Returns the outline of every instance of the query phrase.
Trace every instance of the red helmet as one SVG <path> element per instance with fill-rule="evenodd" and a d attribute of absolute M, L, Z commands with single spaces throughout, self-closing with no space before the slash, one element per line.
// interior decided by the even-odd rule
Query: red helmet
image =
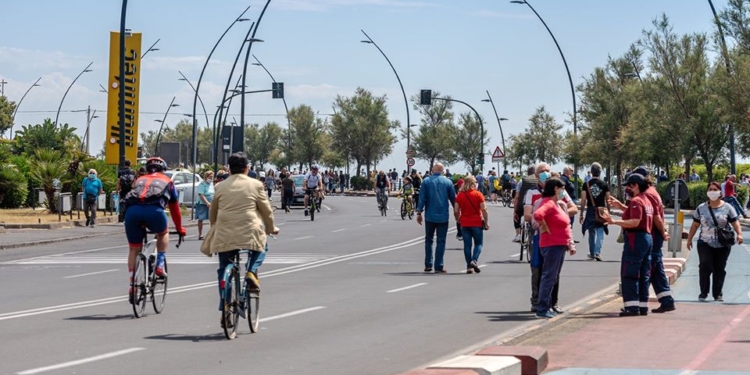
<path fill-rule="evenodd" d="M 165 161 L 159 157 L 151 157 L 153 158 L 149 158 L 146 162 L 146 169 L 148 173 L 161 172 L 163 172 L 167 170 L 167 165 Z"/>

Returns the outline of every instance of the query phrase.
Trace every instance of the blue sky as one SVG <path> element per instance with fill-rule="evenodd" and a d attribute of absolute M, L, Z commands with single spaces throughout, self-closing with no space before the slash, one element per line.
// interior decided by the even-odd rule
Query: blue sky
<path fill-rule="evenodd" d="M 405 110 L 399 86 L 387 63 L 373 46 L 360 43 L 362 28 L 381 46 L 396 67 L 410 96 L 427 87 L 470 103 L 486 118 L 491 150 L 500 143 L 500 132 L 490 105 L 481 101 L 489 89 L 501 115 L 511 120 L 503 123 L 505 136 L 522 132 L 535 108 L 543 104 L 561 123 L 573 106 L 564 66 L 549 34 L 527 7 L 499 0 L 272 0 L 256 36 L 266 41 L 254 45 L 253 52 L 279 80 L 285 82 L 288 105 L 308 104 L 322 114 L 332 113 L 331 105 L 336 95 L 351 95 L 358 86 L 389 97 L 390 118 L 405 121 Z M 41 122 L 46 117 L 53 118 L 62 95 L 74 77 L 91 61 L 93 71 L 82 76 L 67 97 L 62 110 L 106 109 L 106 95 L 99 92 L 99 84 L 107 85 L 109 31 L 119 29 L 120 1 L 110 0 L 6 0 L 0 30 L 0 78 L 6 80 L 5 95 L 16 102 L 39 76 L 41 87 L 34 88 L 25 100 L 16 118 L 16 125 Z M 143 50 L 159 38 L 158 51 L 150 52 L 142 64 L 140 131 L 156 128 L 173 95 L 180 107 L 173 109 L 166 123 L 175 124 L 192 110 L 192 91 L 186 83 L 178 81 L 180 69 L 195 84 L 206 55 L 228 24 L 248 5 L 252 6 L 245 16 L 256 21 L 265 1 L 255 0 L 129 0 L 128 28 L 143 33 Z M 650 27 L 652 19 L 664 12 L 669 16 L 677 32 L 713 32 L 712 16 L 707 0 L 531 0 L 554 33 L 564 51 L 576 86 L 597 66 L 605 65 L 608 55 L 619 56 Z M 218 104 L 231 64 L 250 23 L 238 23 L 218 48 L 205 75 L 201 94 L 210 112 Z M 283 103 L 271 99 L 270 94 L 249 96 L 248 122 L 276 121 L 285 126 Z M 380 167 L 403 169 L 406 141 L 400 141 Z M 92 123 L 92 154 L 98 151 L 104 139 L 105 116 L 102 112 Z M 270 78 L 258 67 L 248 66 L 248 79 L 254 89 L 270 88 Z M 84 129 L 86 114 L 63 112 L 59 120 Z M 726 0 L 715 0 L 716 8 L 723 9 Z M 419 123 L 417 112 L 412 110 L 412 123 Z M 426 164 L 418 160 L 417 167 L 425 170 Z M 453 170 L 464 170 L 459 164 Z"/>

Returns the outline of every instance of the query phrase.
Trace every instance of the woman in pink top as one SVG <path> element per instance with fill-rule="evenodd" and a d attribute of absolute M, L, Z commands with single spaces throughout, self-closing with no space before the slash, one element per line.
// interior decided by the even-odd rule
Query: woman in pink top
<path fill-rule="evenodd" d="M 539 223 L 540 233 L 540 253 L 543 259 L 543 266 L 536 314 L 536 318 L 553 318 L 556 314 L 550 310 L 550 302 L 553 288 L 559 277 L 566 250 L 570 251 L 571 255 L 575 255 L 575 251 L 569 217 L 566 209 L 559 204 L 560 197 L 565 195 L 565 184 L 558 178 L 551 178 L 546 181 L 542 194 L 542 200 L 539 207 L 533 214 L 534 220 Z"/>

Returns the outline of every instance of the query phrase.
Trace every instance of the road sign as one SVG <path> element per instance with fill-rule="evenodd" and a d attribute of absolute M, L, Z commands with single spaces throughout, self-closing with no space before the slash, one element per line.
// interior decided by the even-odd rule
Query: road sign
<path fill-rule="evenodd" d="M 415 165 L 415 159 L 411 158 L 408 158 L 407 160 L 407 164 L 410 168 L 411 167 Z"/>
<path fill-rule="evenodd" d="M 505 156 L 502 150 L 497 146 L 492 155 L 492 162 L 500 162 Z"/>
<path fill-rule="evenodd" d="M 414 150 L 409 150 L 406 152 L 406 156 L 410 158 L 414 158 L 412 157 L 416 156 L 416 151 Z"/>

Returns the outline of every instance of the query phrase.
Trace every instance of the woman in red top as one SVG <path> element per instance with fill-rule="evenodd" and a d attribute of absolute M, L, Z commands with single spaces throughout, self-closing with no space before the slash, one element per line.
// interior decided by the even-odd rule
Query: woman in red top
<path fill-rule="evenodd" d="M 482 250 L 483 242 L 483 228 L 482 223 L 483 219 L 487 224 L 488 215 L 483 194 L 477 190 L 477 180 L 474 176 L 469 176 L 464 179 L 464 183 L 459 193 L 456 198 L 456 203 L 454 206 L 454 214 L 457 222 L 459 222 L 462 232 L 464 247 L 464 253 L 467 266 L 467 273 L 469 274 L 482 272 L 477 264 L 479 256 Z M 474 245 L 472 254 L 472 241 Z M 485 227 L 489 228 L 488 223 Z"/>
<path fill-rule="evenodd" d="M 554 177 L 546 180 L 542 194 L 542 200 L 539 207 L 534 211 L 533 218 L 539 223 L 540 233 L 540 253 L 543 259 L 543 263 L 536 315 L 537 318 L 553 318 L 556 314 L 550 310 L 552 291 L 559 277 L 566 251 L 570 251 L 571 255 L 575 255 L 575 251 L 569 217 L 566 209 L 559 204 L 559 199 L 565 195 L 565 184 L 558 178 Z"/>

